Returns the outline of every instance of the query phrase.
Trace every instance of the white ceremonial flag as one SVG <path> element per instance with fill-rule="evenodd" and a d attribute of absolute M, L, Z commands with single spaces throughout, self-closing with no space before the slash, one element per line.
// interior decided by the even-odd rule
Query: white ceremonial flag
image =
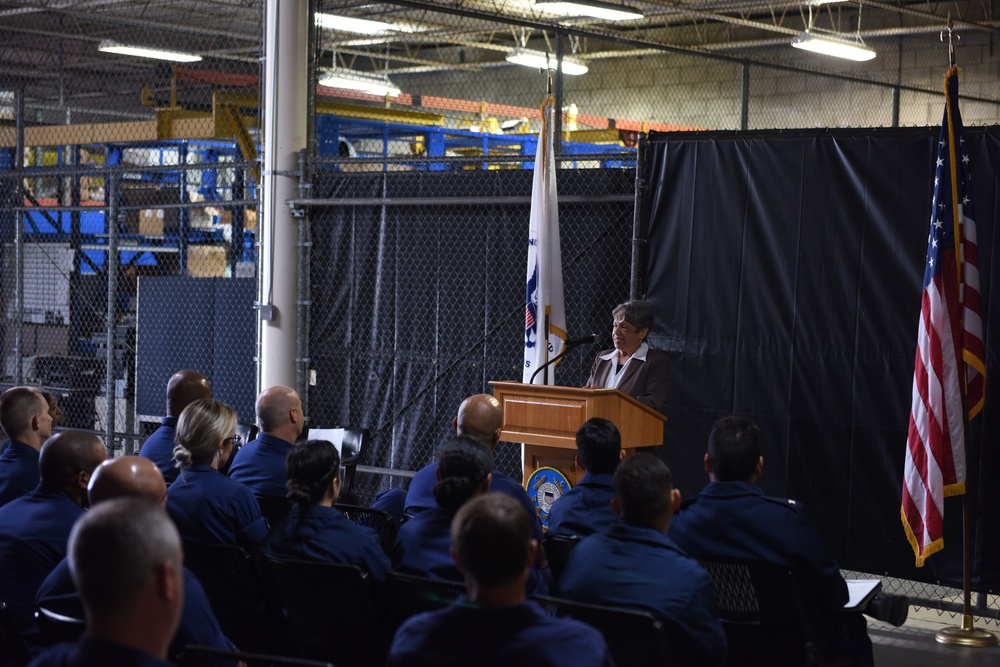
<path fill-rule="evenodd" d="M 534 170 L 530 217 L 527 268 L 523 382 L 528 383 L 537 369 L 562 351 L 566 337 L 566 323 L 563 288 L 555 163 L 553 151 L 554 99 L 549 97 L 542 106 L 542 126 L 539 136 Z M 554 364 L 535 377 L 534 382 L 540 384 L 554 384 Z"/>

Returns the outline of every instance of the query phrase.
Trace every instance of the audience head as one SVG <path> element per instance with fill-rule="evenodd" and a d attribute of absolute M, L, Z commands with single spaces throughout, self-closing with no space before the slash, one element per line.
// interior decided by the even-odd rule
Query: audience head
<path fill-rule="evenodd" d="M 133 646 L 163 657 L 178 626 L 183 607 L 182 549 L 178 531 L 162 507 L 140 498 L 118 498 L 102 502 L 77 521 L 69 537 L 69 567 L 86 612 L 89 633 L 100 638 Z"/>
<path fill-rule="evenodd" d="M 502 423 L 502 410 L 499 402 L 494 396 L 487 394 L 478 394 L 466 398 L 459 407 L 458 413 L 453 422 L 453 427 L 457 435 L 474 438 L 492 450 L 499 440 Z"/>
<path fill-rule="evenodd" d="M 287 473 L 286 487 L 288 499 L 300 505 L 314 505 L 318 504 L 331 505 L 339 498 L 341 488 L 340 473 L 340 456 L 335 446 L 326 440 L 308 440 L 292 448 L 286 459 Z"/>
<path fill-rule="evenodd" d="M 456 436 L 446 441 L 439 450 L 437 472 L 438 482 L 434 489 L 434 494 L 437 504 L 448 509 L 457 509 L 472 497 L 488 492 L 493 466 L 493 461 L 490 452 L 482 443 L 468 436 Z"/>
<path fill-rule="evenodd" d="M 96 468 L 89 482 L 88 491 L 91 506 L 112 498 L 125 497 L 137 497 L 165 507 L 167 496 L 167 487 L 159 469 L 151 460 L 137 456 L 125 456 L 104 461 Z"/>
<path fill-rule="evenodd" d="M 586 471 L 596 474 L 613 474 L 622 459 L 621 438 L 619 430 L 611 421 L 601 418 L 592 418 L 585 422 L 576 432 L 576 439 L 577 455 L 579 462 Z"/>
<path fill-rule="evenodd" d="M 48 403 L 40 391 L 32 387 L 18 386 L 9 389 L 0 394 L 0 427 L 10 439 L 17 440 L 37 449 L 52 435 L 53 423 Z"/>
<path fill-rule="evenodd" d="M 611 506 L 626 524 L 654 528 L 665 533 L 673 513 L 680 506 L 680 492 L 673 489 L 671 472 L 664 462 L 651 454 L 639 453 L 626 458 L 616 470 L 613 482 L 615 493 Z"/>
<path fill-rule="evenodd" d="M 188 405 L 197 400 L 213 398 L 211 385 L 203 375 L 194 370 L 180 370 L 169 379 L 167 387 L 167 416 L 178 417 Z"/>
<path fill-rule="evenodd" d="M 175 460 L 179 468 L 187 469 L 194 465 L 208 465 L 217 469 L 227 461 L 232 450 L 237 422 L 236 412 L 229 405 L 213 399 L 202 399 L 193 402 L 183 410 L 178 421 L 176 432 L 176 445 L 173 451 Z"/>
<path fill-rule="evenodd" d="M 537 543 L 531 538 L 531 521 L 529 515 L 517 501 L 505 494 L 494 493 L 483 495 L 473 499 L 460 508 L 452 522 L 451 531 L 451 554 L 458 568 L 479 588 L 496 588 L 506 586 L 517 588 L 523 596 L 525 582 L 530 566 L 534 562 Z"/>
<path fill-rule="evenodd" d="M 705 457 L 705 466 L 711 480 L 720 482 L 733 481 L 756 483 L 761 471 L 763 462 L 760 447 L 759 428 L 753 421 L 745 417 L 729 416 L 718 420 L 713 426 L 709 436 L 708 451 Z"/>
<path fill-rule="evenodd" d="M 48 413 L 52 420 L 52 427 L 53 429 L 59 425 L 61 421 L 61 410 L 58 405 L 56 396 L 51 392 L 44 390 L 39 390 L 48 405 Z"/>
<path fill-rule="evenodd" d="M 276 436 L 290 442 L 294 442 L 302 432 L 304 425 L 304 419 L 301 400 L 296 391 L 290 387 L 278 385 L 266 389 L 260 393 L 256 400 L 255 409 L 257 418 L 260 428 L 263 433 Z"/>
<path fill-rule="evenodd" d="M 40 487 L 45 491 L 62 491 L 82 507 L 88 506 L 87 489 L 92 473 L 108 457 L 102 441 L 95 435 L 81 430 L 65 430 L 49 438 L 42 446 L 39 459 Z"/>

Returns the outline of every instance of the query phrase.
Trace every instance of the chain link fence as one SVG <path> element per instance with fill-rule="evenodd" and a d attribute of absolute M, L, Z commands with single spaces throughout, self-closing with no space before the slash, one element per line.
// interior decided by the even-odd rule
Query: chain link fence
<path fill-rule="evenodd" d="M 310 350 L 315 383 L 308 391 L 311 424 L 363 426 L 375 433 L 370 466 L 413 471 L 431 460 L 464 396 L 488 390 L 488 380 L 519 378 L 530 176 L 542 102 L 551 91 L 561 109 L 559 182 L 566 298 L 571 335 L 599 333 L 607 343 L 610 308 L 630 295 L 635 151 L 638 132 L 693 128 L 733 130 L 937 125 L 942 111 L 941 79 L 949 61 L 939 36 L 943 21 L 926 7 L 884 11 L 852 3 L 807 10 L 806 5 L 752 3 L 709 11 L 647 1 L 641 22 L 562 21 L 517 0 L 378 3 L 316 0 L 317 13 L 382 21 L 387 27 L 365 36 L 337 17 L 318 28 L 311 61 L 319 83 L 310 127 L 315 141 L 313 195 L 326 202 L 310 206 Z M 101 432 L 114 453 L 135 451 L 163 415 L 166 379 L 179 368 L 197 368 L 213 381 L 217 396 L 237 407 L 242 421 L 253 421 L 258 166 L 264 2 L 257 0 L 152 0 L 145 3 L 35 0 L 3 13 L 4 44 L 0 46 L 0 222 L 3 293 L 3 385 L 36 384 L 55 393 L 63 409 L 63 425 Z M 965 124 L 995 124 L 1000 113 L 1000 61 L 995 53 L 995 3 L 956 3 Z M 790 49 L 789 40 L 807 26 L 861 35 L 879 55 L 868 63 L 848 63 Z M 518 48 L 587 65 L 586 74 L 554 76 L 507 60 Z M 582 384 L 592 357 L 578 351 L 561 366 L 560 383 Z M 335 86 L 334 73 L 392 85 L 375 93 Z M 397 480 L 367 474 L 359 489 L 365 502 Z M 517 475 L 520 453 L 510 444 L 496 452 L 500 469 Z M 170 52 L 186 62 L 141 57 L 123 46 Z"/>

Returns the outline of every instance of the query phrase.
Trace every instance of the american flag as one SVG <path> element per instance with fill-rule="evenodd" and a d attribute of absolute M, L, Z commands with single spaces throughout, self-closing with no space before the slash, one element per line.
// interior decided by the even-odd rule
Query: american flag
<path fill-rule="evenodd" d="M 981 411 L 983 405 L 985 374 L 977 249 L 968 152 L 958 108 L 958 69 L 953 67 L 945 74 L 945 111 L 938 145 L 929 238 L 925 265 L 902 493 L 901 517 L 915 556 L 917 566 L 922 566 L 927 557 L 943 548 L 944 497 L 966 493 L 965 433 L 966 413 L 969 420 Z"/>

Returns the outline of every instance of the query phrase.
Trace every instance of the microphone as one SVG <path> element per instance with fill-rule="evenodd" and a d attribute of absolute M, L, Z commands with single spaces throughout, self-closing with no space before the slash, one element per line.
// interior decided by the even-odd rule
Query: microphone
<path fill-rule="evenodd" d="M 564 343 L 565 347 L 574 347 L 582 345 L 593 344 L 597 342 L 599 336 L 596 333 L 576 338 L 567 339 Z"/>
<path fill-rule="evenodd" d="M 594 344 L 598 338 L 598 334 L 591 334 L 591 335 L 570 339 L 564 341 L 564 348 L 562 352 L 547 362 L 536 369 L 529 380 L 529 384 L 532 384 L 535 377 L 542 371 L 549 366 L 553 364 L 564 356 L 572 349 L 581 345 Z"/>

